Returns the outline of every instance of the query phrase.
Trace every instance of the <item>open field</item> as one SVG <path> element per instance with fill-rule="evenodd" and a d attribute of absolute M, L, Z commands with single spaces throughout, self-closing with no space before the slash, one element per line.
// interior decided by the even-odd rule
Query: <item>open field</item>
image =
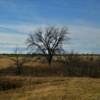
<path fill-rule="evenodd" d="M 100 10 L 99 12 L 100 6 L 100 0 L 0 0 L 0 100 L 100 100 Z"/>
<path fill-rule="evenodd" d="M 99 100 L 100 98 L 100 76 L 99 63 L 95 60 L 95 56 L 91 61 L 89 57 L 83 57 L 80 59 L 75 56 L 74 59 L 69 60 L 72 62 L 66 64 L 66 62 L 54 61 L 53 62 L 50 67 L 42 58 L 42 60 L 38 57 L 34 57 L 30 59 L 32 60 L 26 63 L 22 66 L 21 74 L 20 75 L 16 75 L 16 67 L 15 63 L 10 59 L 15 57 L 13 56 L 4 56 L 0 57 L 0 100 Z M 65 60 L 68 61 L 68 60 L 69 59 Z M 84 64 L 83 62 L 84 60 Z"/>
<path fill-rule="evenodd" d="M 22 86 L 15 89 L 11 89 L 2 91 L 0 91 L 0 100 L 99 100 L 100 98 L 100 79 L 92 78 L 86 78 L 68 77 L 45 77 L 47 78 L 41 77 L 16 77 L 12 76 L 14 77 L 9 76 L 11 77 L 5 77 L 4 80 L 13 82 L 15 81 L 19 83 L 20 82 Z M 3 80 L 3 77 L 0 78 L 1 79 Z"/>
<path fill-rule="evenodd" d="M 57 56 L 54 58 L 52 63 L 50 67 L 44 58 L 42 57 L 44 56 L 39 56 L 39 55 L 32 57 L 31 56 L 25 57 L 26 61 L 24 61 L 24 64 L 19 67 L 18 66 L 17 64 L 16 66 L 17 60 L 13 61 L 12 59 L 16 59 L 16 57 L 14 54 L 13 56 L 11 55 L 0 56 L 0 75 L 9 75 L 13 76 L 11 75 L 16 75 L 16 70 L 19 68 L 21 71 L 20 75 L 25 76 L 43 77 L 46 76 L 44 77 L 51 76 L 68 76 L 85 77 L 83 76 L 90 77 L 100 77 L 100 56 L 98 55 L 78 55 L 71 54 L 69 55 L 65 55 L 61 58 L 57 57 Z M 21 54 L 19 61 L 19 62 L 22 60 L 20 60 L 24 55 L 22 56 Z"/>

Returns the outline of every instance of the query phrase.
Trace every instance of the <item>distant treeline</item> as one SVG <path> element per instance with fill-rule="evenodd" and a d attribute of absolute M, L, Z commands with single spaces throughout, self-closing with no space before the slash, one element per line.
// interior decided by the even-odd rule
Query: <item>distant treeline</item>
<path fill-rule="evenodd" d="M 68 56 L 72 55 L 77 56 L 100 56 L 100 54 L 91 54 L 93 53 L 89 54 L 91 53 L 87 54 L 83 53 L 84 54 L 72 53 L 69 53 L 65 54 L 57 54 L 54 56 Z M 35 53 L 31 54 L 19 54 L 17 55 L 24 56 L 26 55 L 29 56 L 27 55 L 32 56 L 44 56 L 44 54 L 40 54 L 39 52 L 39 54 Z M 0 56 L 10 56 L 8 57 L 12 56 L 15 56 L 17 54 L 12 53 L 10 54 L 0 54 Z"/>

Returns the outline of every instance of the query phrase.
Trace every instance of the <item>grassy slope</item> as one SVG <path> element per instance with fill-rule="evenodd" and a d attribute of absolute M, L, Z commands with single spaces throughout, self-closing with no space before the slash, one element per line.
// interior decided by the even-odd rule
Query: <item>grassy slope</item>
<path fill-rule="evenodd" d="M 53 78 L 55 77 L 49 78 L 51 77 L 45 78 L 38 78 L 20 77 L 18 78 L 17 79 L 23 79 L 21 80 L 25 83 L 24 84 L 22 88 L 20 88 L 13 90 L 1 91 L 0 94 L 0 100 L 100 100 L 100 79 L 87 78 L 83 78 L 65 77 L 67 78 L 62 77 L 56 78 L 58 77 Z M 10 78 L 9 77 L 7 78 L 11 80 L 11 75 Z M 16 76 L 15 78 L 12 78 L 12 79 L 16 79 Z"/>
<path fill-rule="evenodd" d="M 100 100 L 100 79 L 98 78 L 85 78 L 69 77 L 63 78 L 65 77 L 58 77 L 60 78 L 54 77 L 47 77 L 39 78 L 21 76 L 18 77 L 14 76 L 5 76 L 1 77 L 0 76 L 0 80 L 4 80 L 2 81 L 5 82 L 10 81 L 7 83 L 12 84 L 17 84 L 17 85 L 21 83 L 22 85 L 22 87 L 20 88 L 13 89 L 5 91 L 0 91 L 0 100 Z M 0 58 L 0 69 L 5 69 L 11 66 L 13 62 L 7 58 Z M 39 63 L 31 63 L 32 67 L 34 68 L 34 66 L 41 66 L 37 64 Z M 46 64 L 42 64 L 41 67 L 42 67 Z M 33 70 L 34 72 L 34 69 Z"/>

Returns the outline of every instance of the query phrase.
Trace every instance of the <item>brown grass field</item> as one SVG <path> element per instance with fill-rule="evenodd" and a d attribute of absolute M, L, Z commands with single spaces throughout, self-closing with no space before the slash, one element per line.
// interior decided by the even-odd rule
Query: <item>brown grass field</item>
<path fill-rule="evenodd" d="M 51 68 L 50 69 L 47 63 L 40 62 L 36 62 L 36 59 L 33 61 L 26 64 L 25 65 L 24 69 L 23 74 L 19 75 L 14 74 L 15 68 L 13 61 L 8 57 L 1 57 L 0 60 L 0 96 L 0 100 L 100 100 L 100 78 L 84 77 L 75 77 L 77 76 L 72 77 L 61 75 L 63 74 L 62 71 L 64 71 L 62 63 L 53 63 Z M 37 74 L 38 72 L 38 76 Z"/>
<path fill-rule="evenodd" d="M 15 81 L 18 87 L 13 89 L 13 88 L 8 90 L 2 91 L 0 91 L 0 100 L 100 100 L 100 79 L 86 78 L 68 77 L 45 77 L 47 78 L 41 77 L 20 77 L 12 76 L 14 77 L 9 76 L 11 77 L 4 77 L 4 80 L 2 76 L 1 79 L 2 81 L 7 80 L 5 82 L 9 81 L 14 84 Z"/>

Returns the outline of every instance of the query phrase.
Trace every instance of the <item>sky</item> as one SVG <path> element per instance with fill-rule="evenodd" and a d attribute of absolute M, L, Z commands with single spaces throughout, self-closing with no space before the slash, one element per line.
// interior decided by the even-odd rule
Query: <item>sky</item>
<path fill-rule="evenodd" d="M 67 26 L 69 31 L 70 35 L 69 34 L 70 40 L 68 44 L 67 41 L 64 45 L 65 50 L 69 52 L 72 51 L 80 53 L 100 53 L 100 7 L 100 0 L 0 0 L 0 53 L 13 53 L 15 48 L 18 47 L 22 49 L 24 51 L 26 47 L 26 42 L 25 42 L 28 36 L 28 34 L 33 33 L 35 32 L 33 31 L 39 27 L 50 26 L 54 25 Z"/>

